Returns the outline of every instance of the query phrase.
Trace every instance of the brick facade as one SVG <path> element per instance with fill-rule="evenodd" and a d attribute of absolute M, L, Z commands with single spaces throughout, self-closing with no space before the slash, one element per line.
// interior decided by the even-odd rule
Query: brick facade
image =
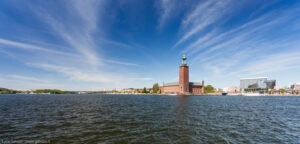
<path fill-rule="evenodd" d="M 160 87 L 161 93 L 166 94 L 177 94 L 179 91 L 179 86 L 162 86 Z"/>
<path fill-rule="evenodd" d="M 179 69 L 179 88 L 180 86 L 179 92 L 180 94 L 184 94 L 189 92 L 190 91 L 189 86 L 189 67 L 187 66 L 180 66 Z"/>

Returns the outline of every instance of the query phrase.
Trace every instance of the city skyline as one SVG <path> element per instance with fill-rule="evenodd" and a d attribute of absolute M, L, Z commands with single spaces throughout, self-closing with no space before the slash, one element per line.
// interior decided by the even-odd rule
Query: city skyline
<path fill-rule="evenodd" d="M 47 88 L 69 90 L 95 90 L 132 87 L 136 88 L 151 87 L 155 83 L 178 81 L 178 68 L 181 62 L 182 55 L 186 54 L 188 58 L 187 62 L 190 67 L 190 78 L 194 81 L 205 81 L 205 84 L 210 84 L 217 88 L 221 88 L 239 85 L 240 78 L 249 77 L 266 77 L 276 80 L 276 87 L 278 88 L 300 82 L 300 77 L 296 77 L 300 70 L 300 16 L 299 1 L 238 1 L 228 0 L 220 1 L 216 0 L 202 1 L 195 0 L 173 1 L 164 0 L 152 1 L 141 1 L 137 0 L 127 1 L 98 1 L 94 0 L 84 1 L 75 0 L 61 1 L 23 1 L 12 0 L 8 1 L 0 1 L 0 63 L 1 67 L 0 76 L 0 87 L 22 90 Z"/>

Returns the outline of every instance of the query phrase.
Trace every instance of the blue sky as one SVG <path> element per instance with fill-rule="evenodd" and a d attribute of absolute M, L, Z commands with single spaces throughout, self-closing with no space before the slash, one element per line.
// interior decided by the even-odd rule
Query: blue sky
<path fill-rule="evenodd" d="M 125 1 L 107 0 L 53 0 L 49 1 L 41 0 L 29 0 L 25 1 L 13 0 L 1 0 L 0 5 L 0 87 L 24 90 L 46 88 L 54 88 L 66 90 L 94 90 L 136 87 L 134 88 L 150 87 L 156 82 L 161 83 L 178 81 L 178 68 L 183 54 L 187 55 L 190 68 L 190 81 L 198 81 L 205 80 L 205 83 L 220 88 L 231 86 L 239 86 L 239 79 L 246 77 L 266 77 L 277 80 L 277 88 L 289 85 L 300 81 L 300 1 L 294 0 L 243 0 L 239 1 L 231 0 L 129 0 Z"/>

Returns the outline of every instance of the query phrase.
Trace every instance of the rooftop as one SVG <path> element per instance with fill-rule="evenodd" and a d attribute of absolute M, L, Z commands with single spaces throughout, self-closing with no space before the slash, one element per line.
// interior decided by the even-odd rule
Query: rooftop
<path fill-rule="evenodd" d="M 202 86 L 202 83 L 200 82 L 189 82 L 189 85 L 198 86 Z"/>
<path fill-rule="evenodd" d="M 172 83 L 166 83 L 162 85 L 164 86 L 178 86 L 179 84 L 179 82 L 170 82 Z M 189 85 L 198 86 L 202 86 L 202 83 L 200 82 L 189 82 Z"/>
<path fill-rule="evenodd" d="M 166 83 L 162 85 L 164 86 L 175 86 L 179 85 L 179 82 L 170 82 L 172 83 Z"/>
<path fill-rule="evenodd" d="M 253 79 L 267 79 L 267 77 L 258 77 L 254 78 L 240 78 L 240 80 Z"/>

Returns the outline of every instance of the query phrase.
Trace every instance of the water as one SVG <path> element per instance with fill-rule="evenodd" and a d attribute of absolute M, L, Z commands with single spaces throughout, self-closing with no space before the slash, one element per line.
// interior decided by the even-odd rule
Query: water
<path fill-rule="evenodd" d="M 12 141 L 23 143 L 28 142 L 73 143 L 95 143 L 99 142 L 106 143 L 281 143 L 300 143 L 300 97 L 252 97 L 230 96 L 191 96 L 187 97 L 167 96 L 129 95 L 0 95 L 0 143 Z"/>

